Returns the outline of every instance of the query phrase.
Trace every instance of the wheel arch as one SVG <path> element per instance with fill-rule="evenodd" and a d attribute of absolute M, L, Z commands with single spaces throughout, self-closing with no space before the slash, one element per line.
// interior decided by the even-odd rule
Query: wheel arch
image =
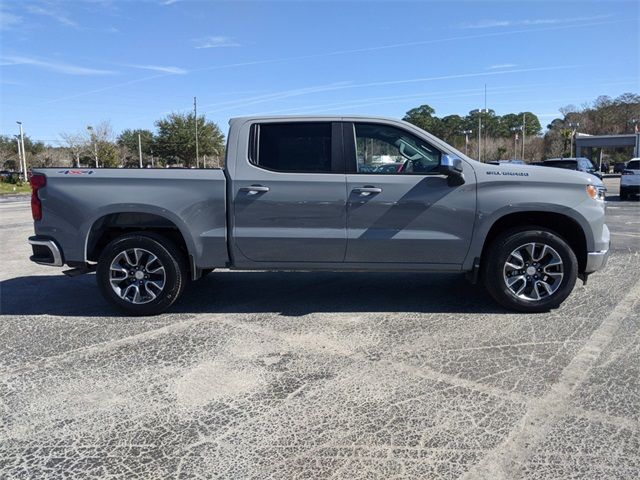
<path fill-rule="evenodd" d="M 523 227 L 542 228 L 553 232 L 569 244 L 577 259 L 579 272 L 584 272 L 587 262 L 588 244 L 584 229 L 577 220 L 568 215 L 559 212 L 531 210 L 508 213 L 496 219 L 491 225 L 484 239 L 480 257 L 482 269 L 482 259 L 486 259 L 488 249 L 496 237 L 501 233 L 512 228 Z"/>
<path fill-rule="evenodd" d="M 189 236 L 184 234 L 184 232 L 176 222 L 166 216 L 155 212 L 141 211 L 116 211 L 102 215 L 93 222 L 87 232 L 85 244 L 85 261 L 97 261 L 104 247 L 112 240 L 127 233 L 138 232 L 145 232 L 156 233 L 172 240 L 179 249 L 185 256 L 190 272 L 193 272 L 193 257 L 194 247 Z"/>

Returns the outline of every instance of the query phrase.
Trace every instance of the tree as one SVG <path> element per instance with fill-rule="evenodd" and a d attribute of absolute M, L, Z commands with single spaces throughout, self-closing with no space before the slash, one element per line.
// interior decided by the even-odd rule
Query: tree
<path fill-rule="evenodd" d="M 114 134 L 111 126 L 108 121 L 102 121 L 90 130 L 91 143 L 94 150 L 94 155 L 97 151 L 98 165 L 102 167 L 112 168 L 120 165 L 118 150 L 114 142 Z"/>
<path fill-rule="evenodd" d="M 456 114 L 443 117 L 440 123 L 440 130 L 441 138 L 446 141 L 453 144 L 456 138 L 462 136 L 463 124 L 463 118 Z"/>
<path fill-rule="evenodd" d="M 119 153 L 123 164 L 128 167 L 139 167 L 139 154 L 138 135 L 140 135 L 140 143 L 143 156 L 143 161 L 146 165 L 150 163 L 150 156 L 152 155 L 155 142 L 154 134 L 150 130 L 140 129 L 131 130 L 126 128 L 117 138 L 117 144 L 121 149 Z"/>
<path fill-rule="evenodd" d="M 88 147 L 88 139 L 85 133 L 63 133 L 58 134 L 62 138 L 62 143 L 69 152 L 73 158 L 75 167 L 80 167 L 80 160 L 83 153 L 87 151 Z"/>
<path fill-rule="evenodd" d="M 440 118 L 434 116 L 435 110 L 430 106 L 425 104 L 408 111 L 403 118 L 403 120 L 413 124 L 424 130 L 437 136 L 440 132 L 441 126 Z"/>
<path fill-rule="evenodd" d="M 187 167 L 196 166 L 195 114 L 185 114 L 173 113 L 155 123 L 158 129 L 156 140 L 157 154 L 168 163 L 179 163 Z M 220 157 L 224 150 L 224 136 L 215 123 L 206 121 L 204 116 L 199 116 L 197 120 L 198 130 L 198 152 L 200 156 L 204 155 Z"/>

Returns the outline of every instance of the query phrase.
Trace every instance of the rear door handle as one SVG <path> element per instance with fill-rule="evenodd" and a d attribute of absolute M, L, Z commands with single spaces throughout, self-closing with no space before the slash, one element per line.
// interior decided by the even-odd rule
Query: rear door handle
<path fill-rule="evenodd" d="M 252 185 L 248 187 L 241 187 L 240 190 L 242 192 L 246 192 L 250 195 L 255 195 L 259 193 L 264 193 L 270 191 L 269 187 L 258 185 Z"/>
<path fill-rule="evenodd" d="M 352 192 L 354 193 L 358 193 L 362 196 L 368 196 L 372 194 L 382 193 L 382 188 L 370 186 L 366 186 L 364 187 L 358 187 L 353 189 Z"/>

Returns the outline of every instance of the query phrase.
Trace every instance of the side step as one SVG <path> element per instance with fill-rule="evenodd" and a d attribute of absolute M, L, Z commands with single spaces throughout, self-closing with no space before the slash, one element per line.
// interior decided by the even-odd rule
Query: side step
<path fill-rule="evenodd" d="M 92 265 L 88 265 L 80 267 L 64 270 L 62 273 L 70 277 L 74 277 L 78 276 L 95 271 L 96 269 L 96 265 L 94 264 Z"/>

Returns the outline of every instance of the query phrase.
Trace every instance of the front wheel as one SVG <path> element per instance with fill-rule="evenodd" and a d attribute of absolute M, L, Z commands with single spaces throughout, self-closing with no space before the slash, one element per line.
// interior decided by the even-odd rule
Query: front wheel
<path fill-rule="evenodd" d="M 100 256 L 96 272 L 97 281 L 102 294 L 110 303 L 132 315 L 154 315 L 164 312 L 175 302 L 180 295 L 188 278 L 184 258 L 179 249 L 169 240 L 159 235 L 144 233 L 125 234 L 115 239 L 105 247 Z"/>
<path fill-rule="evenodd" d="M 486 289 L 495 300 L 506 308 L 523 312 L 543 312 L 557 307 L 569 296 L 575 284 L 578 272 L 578 264 L 575 254 L 567 243 L 555 233 L 543 229 L 528 228 L 507 231 L 498 236 L 489 247 L 489 253 L 483 269 L 483 279 Z"/>

